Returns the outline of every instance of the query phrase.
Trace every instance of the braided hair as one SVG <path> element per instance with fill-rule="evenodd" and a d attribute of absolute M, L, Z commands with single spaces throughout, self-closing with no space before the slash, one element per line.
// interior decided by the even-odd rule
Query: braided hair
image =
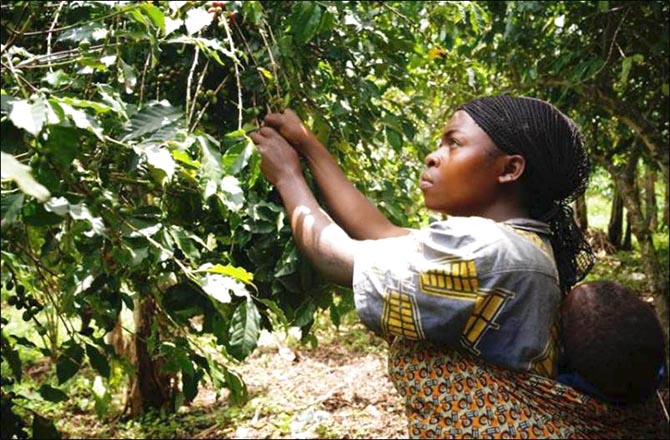
<path fill-rule="evenodd" d="M 574 122 L 551 104 L 536 98 L 503 96 L 494 96 L 474 99 L 458 108 L 469 114 L 473 119 L 489 136 L 500 150 L 508 154 L 519 154 L 526 159 L 526 169 L 522 178 L 527 189 L 527 202 L 531 217 L 549 224 L 552 233 L 550 238 L 559 274 L 561 289 L 566 292 L 589 273 L 595 261 L 592 249 L 575 223 L 572 208 L 568 205 L 584 192 L 588 182 L 590 162 L 578 129 Z"/>

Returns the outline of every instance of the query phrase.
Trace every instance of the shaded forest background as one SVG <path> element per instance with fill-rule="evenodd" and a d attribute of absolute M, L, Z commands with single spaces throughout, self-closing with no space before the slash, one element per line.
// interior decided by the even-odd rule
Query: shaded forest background
<path fill-rule="evenodd" d="M 668 336 L 669 35 L 667 2 L 329 2 L 76 2 L 15 1 L 1 3 L 2 301 L 2 437 L 55 437 L 68 398 L 84 391 L 101 420 L 156 411 L 169 415 L 193 400 L 202 386 L 228 390 L 230 403 L 243 403 L 249 395 L 238 366 L 256 349 L 261 330 L 299 329 L 301 343 L 317 346 L 314 325 L 325 310 L 335 327 L 353 311 L 351 292 L 325 283 L 296 252 L 279 198 L 259 174 L 259 159 L 247 135 L 265 114 L 289 106 L 297 111 L 340 161 L 349 178 L 397 224 L 413 227 L 425 226 L 436 214 L 425 211 L 417 184 L 423 156 L 433 149 L 443 123 L 459 104 L 478 96 L 505 93 L 546 98 L 579 123 L 591 155 L 593 176 L 589 190 L 575 205 L 577 218 L 600 257 L 591 279 L 613 278 L 639 291 L 654 307 Z M 47 372 L 36 378 L 25 372 L 39 363 Z M 81 372 L 92 375 L 82 391 Z"/>

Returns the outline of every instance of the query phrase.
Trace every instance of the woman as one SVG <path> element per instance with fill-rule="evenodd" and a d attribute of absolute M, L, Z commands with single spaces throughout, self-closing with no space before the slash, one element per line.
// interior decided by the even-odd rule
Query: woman
<path fill-rule="evenodd" d="M 266 116 L 262 129 L 251 135 L 261 154 L 263 175 L 280 191 L 298 247 L 325 276 L 354 289 L 357 310 L 364 324 L 391 341 L 389 373 L 405 403 L 411 437 L 560 437 L 594 435 L 625 435 L 629 421 L 622 412 L 605 424 L 589 415 L 618 412 L 549 379 L 556 375 L 558 317 L 563 293 L 585 275 L 593 264 L 593 254 L 574 223 L 568 203 L 585 191 L 588 175 L 588 158 L 576 125 L 552 105 L 534 98 L 499 96 L 477 99 L 462 105 L 445 126 L 439 149 L 427 156 L 420 184 L 428 208 L 447 214 L 447 219 L 420 230 L 410 230 L 394 225 L 346 179 L 334 159 L 291 110 Z M 321 209 L 303 178 L 298 152 L 305 157 L 333 218 Z"/>

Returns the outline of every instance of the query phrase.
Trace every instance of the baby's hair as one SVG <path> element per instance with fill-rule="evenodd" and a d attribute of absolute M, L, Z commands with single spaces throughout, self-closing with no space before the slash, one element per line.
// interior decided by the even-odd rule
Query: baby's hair
<path fill-rule="evenodd" d="M 649 396 L 658 385 L 658 373 L 664 361 L 665 344 L 661 326 L 652 307 L 637 296 L 634 292 L 615 282 L 609 281 L 582 283 L 573 289 L 565 298 L 562 313 L 562 339 L 566 366 L 568 370 L 576 372 L 599 390 L 606 398 L 616 401 L 635 403 Z"/>

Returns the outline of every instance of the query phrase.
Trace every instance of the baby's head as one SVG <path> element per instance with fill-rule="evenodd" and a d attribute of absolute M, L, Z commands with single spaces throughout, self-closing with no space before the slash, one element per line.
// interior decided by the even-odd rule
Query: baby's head
<path fill-rule="evenodd" d="M 582 283 L 570 291 L 564 302 L 562 312 L 562 335 L 565 367 L 570 371 L 577 373 L 609 400 L 630 403 L 638 402 L 651 395 L 658 385 L 658 375 L 664 361 L 665 344 L 661 326 L 651 306 L 643 301 L 632 291 L 617 283 L 609 281 Z"/>

